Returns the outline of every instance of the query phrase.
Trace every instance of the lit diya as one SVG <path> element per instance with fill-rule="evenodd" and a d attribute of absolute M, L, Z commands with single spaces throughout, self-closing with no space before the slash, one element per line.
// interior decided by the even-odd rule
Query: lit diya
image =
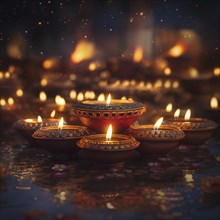
<path fill-rule="evenodd" d="M 217 97 L 213 96 L 210 100 L 210 108 L 205 109 L 208 119 L 209 118 L 213 120 L 218 123 L 220 123 L 220 108 L 219 106 Z"/>
<path fill-rule="evenodd" d="M 184 132 L 186 136 L 182 142 L 186 144 L 196 144 L 194 145 L 204 144 L 212 135 L 214 131 L 217 127 L 217 124 L 213 121 L 201 118 L 191 118 L 191 111 L 192 110 L 188 109 L 185 114 L 184 118 L 178 118 L 178 113 L 174 119 L 170 119 L 165 122 L 169 125 L 171 125 L 177 127 L 184 131 Z"/>
<path fill-rule="evenodd" d="M 83 158 L 99 163 L 101 163 L 107 165 L 111 165 L 116 164 L 127 161 L 129 159 L 133 156 L 134 150 L 139 146 L 139 142 L 134 139 L 133 137 L 126 135 L 116 134 L 112 134 L 112 125 L 110 124 L 107 131 L 106 135 L 104 134 L 97 134 L 91 135 L 84 137 L 79 141 L 78 140 L 77 145 L 81 148 L 81 152 L 80 153 Z"/>
<path fill-rule="evenodd" d="M 59 121 L 58 119 L 50 118 L 42 119 L 41 116 L 38 116 L 37 119 L 33 118 L 27 119 L 21 119 L 19 120 L 15 123 L 15 127 L 21 135 L 30 141 L 33 141 L 32 134 L 41 127 L 49 126 L 58 125 Z"/>
<path fill-rule="evenodd" d="M 76 142 L 78 140 L 84 136 L 89 134 L 89 132 L 87 128 L 82 126 L 68 125 L 63 125 L 63 118 L 61 118 L 59 122 L 58 126 L 52 126 L 42 127 L 34 133 L 32 137 L 35 139 L 39 147 L 41 147 L 47 150 L 52 153 L 58 154 L 67 153 L 73 153 L 77 151 Z"/>
<path fill-rule="evenodd" d="M 163 117 L 162 117 L 153 125 L 137 125 L 133 126 L 128 129 L 127 133 L 132 136 L 139 141 L 140 141 L 140 146 L 139 150 L 144 154 L 161 154 L 166 153 L 174 149 L 178 146 L 180 141 L 185 137 L 184 132 L 180 129 L 173 126 L 167 125 L 161 125 L 163 121 Z"/>
<path fill-rule="evenodd" d="M 138 117 L 144 112 L 144 107 L 142 103 L 136 102 L 132 100 L 111 100 L 111 96 L 110 93 L 106 101 L 84 101 L 80 103 L 74 105 L 73 110 L 73 114 L 77 116 L 81 121 L 84 125 L 99 132 L 106 131 L 109 124 L 112 124 L 116 132 L 122 132 L 135 122 Z"/>

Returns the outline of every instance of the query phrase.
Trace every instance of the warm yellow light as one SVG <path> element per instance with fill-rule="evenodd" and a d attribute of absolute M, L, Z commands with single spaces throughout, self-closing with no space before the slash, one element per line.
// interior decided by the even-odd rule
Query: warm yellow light
<path fill-rule="evenodd" d="M 56 113 L 56 110 L 53 110 L 50 115 L 51 118 L 54 118 Z"/>
<path fill-rule="evenodd" d="M 189 71 L 190 76 L 193 78 L 197 78 L 199 75 L 199 73 L 197 69 L 195 68 L 190 68 Z"/>
<path fill-rule="evenodd" d="M 218 102 L 217 98 L 213 96 L 210 101 L 210 107 L 213 109 L 217 109 L 218 107 Z"/>
<path fill-rule="evenodd" d="M 13 105 L 14 104 L 14 100 L 11 96 L 9 99 L 8 97 L 8 103 L 9 105 Z"/>
<path fill-rule="evenodd" d="M 176 45 L 169 50 L 168 53 L 170 56 L 175 57 L 179 57 L 180 56 L 184 53 L 184 49 L 183 45 L 179 44 Z"/>
<path fill-rule="evenodd" d="M 145 86 L 145 84 L 142 80 L 138 85 L 139 88 L 144 88 Z"/>
<path fill-rule="evenodd" d="M 112 125 L 110 124 L 107 131 L 106 136 L 106 141 L 111 141 L 112 135 Z"/>
<path fill-rule="evenodd" d="M 126 100 L 127 99 L 126 96 L 124 96 L 120 98 L 122 99 L 120 100 Z"/>
<path fill-rule="evenodd" d="M 41 91 L 39 95 L 39 98 L 41 102 L 45 102 L 47 100 L 47 96 L 45 92 L 43 91 Z"/>
<path fill-rule="evenodd" d="M 164 84 L 164 87 L 167 89 L 171 87 L 171 81 L 170 80 L 166 80 Z"/>
<path fill-rule="evenodd" d="M 174 118 L 178 118 L 180 115 L 180 109 L 177 109 L 174 114 Z"/>
<path fill-rule="evenodd" d="M 0 78 L 1 80 L 4 76 L 3 72 L 0 71 Z"/>
<path fill-rule="evenodd" d="M 217 68 L 214 68 L 213 72 L 215 76 L 220 76 L 220 67 L 215 67 Z"/>
<path fill-rule="evenodd" d="M 64 120 L 62 116 L 61 118 L 58 125 L 58 129 L 61 130 L 63 129 L 63 126 Z"/>
<path fill-rule="evenodd" d="M 105 101 L 105 96 L 102 92 L 98 97 L 98 99 L 96 100 L 101 101 Z"/>
<path fill-rule="evenodd" d="M 66 102 L 64 98 L 59 95 L 56 95 L 55 100 L 56 105 L 61 106 L 65 106 Z"/>
<path fill-rule="evenodd" d="M 92 71 L 96 70 L 96 66 L 97 67 L 95 63 L 93 62 L 89 64 L 89 70 Z"/>
<path fill-rule="evenodd" d="M 50 69 L 55 65 L 56 61 L 53 59 L 47 59 L 42 63 L 44 64 L 42 64 L 45 69 Z"/>
<path fill-rule="evenodd" d="M 6 104 L 6 103 L 5 99 L 1 99 L 0 101 L 0 105 L 3 106 L 7 105 Z"/>
<path fill-rule="evenodd" d="M 90 42 L 83 40 L 84 41 L 80 41 L 77 45 L 74 51 L 71 55 L 71 58 L 72 62 L 77 63 L 78 63 L 84 60 L 89 59 L 94 55 L 95 49 L 94 44 Z"/>
<path fill-rule="evenodd" d="M 76 99 L 77 95 L 77 92 L 75 90 L 71 90 L 69 95 L 70 95 L 71 100 L 72 99 Z"/>
<path fill-rule="evenodd" d="M 83 101 L 84 100 L 84 96 L 82 92 L 78 93 L 77 97 L 77 101 Z"/>
<path fill-rule="evenodd" d="M 190 119 L 191 115 L 191 111 L 192 110 L 188 109 L 185 114 L 185 117 L 184 118 L 186 121 Z"/>
<path fill-rule="evenodd" d="M 106 103 L 108 106 L 111 102 L 111 94 L 109 94 L 107 98 Z"/>
<path fill-rule="evenodd" d="M 26 122 L 30 123 L 36 121 L 32 119 L 25 119 L 25 123 Z"/>
<path fill-rule="evenodd" d="M 92 99 L 95 99 L 95 95 L 96 96 L 94 91 L 91 91 L 90 93 L 90 97 L 88 98 Z"/>
<path fill-rule="evenodd" d="M 169 75 L 171 74 L 171 69 L 168 67 L 167 66 L 164 70 L 164 74 L 168 76 Z"/>
<path fill-rule="evenodd" d="M 152 89 L 153 86 L 152 85 L 149 81 L 146 85 L 146 89 Z"/>
<path fill-rule="evenodd" d="M 8 72 L 5 72 L 5 78 L 8 78 L 6 79 L 10 78 L 11 75 L 10 72 L 6 71 Z"/>
<path fill-rule="evenodd" d="M 123 84 L 121 85 L 126 87 L 130 85 L 130 84 L 129 80 L 125 80 L 121 83 Z"/>
<path fill-rule="evenodd" d="M 163 117 L 162 117 L 158 119 L 156 123 L 155 123 L 153 127 L 155 131 L 156 130 L 159 129 L 159 128 L 161 125 L 163 121 Z"/>
<path fill-rule="evenodd" d="M 41 83 L 40 81 L 41 86 L 43 86 L 43 87 L 47 85 L 48 83 L 47 79 L 45 78 L 41 79 Z"/>
<path fill-rule="evenodd" d="M 174 81 L 172 86 L 173 86 L 174 89 L 177 89 L 179 86 L 179 82 L 178 81 Z"/>
<path fill-rule="evenodd" d="M 18 97 L 22 97 L 23 95 L 23 90 L 22 89 L 18 89 L 16 92 L 16 94 Z"/>
<path fill-rule="evenodd" d="M 135 86 L 136 85 L 136 81 L 135 80 L 131 80 L 130 83 L 131 86 Z"/>
<path fill-rule="evenodd" d="M 162 87 L 162 80 L 157 80 L 154 85 L 154 88 L 158 88 Z"/>
<path fill-rule="evenodd" d="M 41 123 L 42 121 L 42 117 L 40 116 L 37 117 L 37 122 Z"/>
<path fill-rule="evenodd" d="M 172 104 L 173 103 L 169 103 L 166 107 L 166 112 L 171 112 L 173 107 Z"/>
<path fill-rule="evenodd" d="M 193 176 L 191 173 L 187 173 L 189 174 L 185 174 L 185 181 L 189 183 L 194 181 Z"/>
<path fill-rule="evenodd" d="M 143 58 L 143 48 L 141 47 L 137 47 L 134 52 L 133 59 L 133 61 L 137 63 L 141 61 Z"/>

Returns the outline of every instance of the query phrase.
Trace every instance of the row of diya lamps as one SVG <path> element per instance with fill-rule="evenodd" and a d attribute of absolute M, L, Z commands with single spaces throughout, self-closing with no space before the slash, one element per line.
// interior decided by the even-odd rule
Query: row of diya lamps
<path fill-rule="evenodd" d="M 65 125 L 63 118 L 59 119 L 43 119 L 38 115 L 38 120 L 34 119 L 29 119 L 19 120 L 16 124 L 16 128 L 22 135 L 30 140 L 32 144 L 38 147 L 42 147 L 53 153 L 66 153 L 70 155 L 74 153 L 78 152 L 81 157 L 87 160 L 105 164 L 115 164 L 127 161 L 133 157 L 136 149 L 140 151 L 141 155 L 164 154 L 174 149 L 181 143 L 194 145 L 203 144 L 210 138 L 217 126 L 215 122 L 206 119 L 198 118 L 190 118 L 191 111 L 187 110 L 184 118 L 176 118 L 168 119 L 162 126 L 163 117 L 158 120 L 154 125 L 137 125 L 134 123 L 137 119 L 145 110 L 143 104 L 132 100 L 112 100 L 109 94 L 107 101 L 85 101 L 75 104 L 73 108 L 73 114 L 79 118 L 84 126 L 74 125 Z M 102 133 L 107 130 L 106 134 Z"/>

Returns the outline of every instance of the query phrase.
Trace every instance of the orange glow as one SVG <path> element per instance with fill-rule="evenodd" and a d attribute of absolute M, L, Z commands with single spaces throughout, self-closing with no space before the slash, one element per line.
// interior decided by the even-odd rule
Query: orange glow
<path fill-rule="evenodd" d="M 54 118 L 56 113 L 56 110 L 53 110 L 50 115 L 51 118 Z"/>
<path fill-rule="evenodd" d="M 107 131 L 106 136 L 106 141 L 111 141 L 112 135 L 112 125 L 110 124 Z"/>
<path fill-rule="evenodd" d="M 181 56 L 184 52 L 184 48 L 183 45 L 179 44 L 178 44 L 174 46 L 168 51 L 168 55 L 172 56 L 173 57 L 177 57 Z"/>
<path fill-rule="evenodd" d="M 11 96 L 9 99 L 8 97 L 8 103 L 9 105 L 13 105 L 14 104 L 14 100 Z"/>
<path fill-rule="evenodd" d="M 98 99 L 96 100 L 101 101 L 105 101 L 105 96 L 102 92 L 98 97 Z"/>
<path fill-rule="evenodd" d="M 178 118 L 180 115 L 180 109 L 177 109 L 174 114 L 174 118 Z"/>
<path fill-rule="evenodd" d="M 168 67 L 167 66 L 164 70 L 164 74 L 168 76 L 169 75 L 171 74 L 171 69 Z"/>
<path fill-rule="evenodd" d="M 0 105 L 3 106 L 7 105 L 6 104 L 6 103 L 5 99 L 1 99 L 0 101 Z"/>
<path fill-rule="evenodd" d="M 186 122 L 188 120 L 190 120 L 191 115 L 191 111 L 192 110 L 188 109 L 185 114 L 184 120 L 185 118 Z"/>
<path fill-rule="evenodd" d="M 77 95 L 76 91 L 75 90 L 71 90 L 70 93 L 70 98 L 72 99 L 76 99 Z"/>
<path fill-rule="evenodd" d="M 89 70 L 92 71 L 96 70 L 97 66 L 96 63 L 93 62 L 89 64 Z"/>
<path fill-rule="evenodd" d="M 53 66 L 57 63 L 56 62 L 54 59 L 47 59 L 42 63 L 44 64 L 42 64 L 45 69 L 51 69 L 53 67 L 55 67 Z"/>
<path fill-rule="evenodd" d="M 47 79 L 45 78 L 41 79 L 41 83 L 40 81 L 41 86 L 43 86 L 43 87 L 47 85 L 48 83 Z"/>
<path fill-rule="evenodd" d="M 18 97 L 22 97 L 23 95 L 23 90 L 22 89 L 18 89 L 16 92 L 16 94 Z"/>
<path fill-rule="evenodd" d="M 84 60 L 89 59 L 94 55 L 95 49 L 94 44 L 90 42 L 83 40 L 84 41 L 80 41 L 77 45 L 74 51 L 71 55 L 71 58 L 72 62 L 77 63 L 78 63 Z"/>
<path fill-rule="evenodd" d="M 215 76 L 220 76 L 220 67 L 215 67 L 217 68 L 214 68 L 213 72 Z"/>
<path fill-rule="evenodd" d="M 173 107 L 172 104 L 173 103 L 169 103 L 166 107 L 166 112 L 171 112 Z"/>
<path fill-rule="evenodd" d="M 40 123 L 42 122 L 42 117 L 40 116 L 37 117 L 37 122 Z"/>
<path fill-rule="evenodd" d="M 58 94 L 55 98 L 55 101 L 56 105 L 61 106 L 65 106 L 66 102 L 64 98 L 59 95 Z"/>
<path fill-rule="evenodd" d="M 77 97 L 77 101 L 83 101 L 84 100 L 84 96 L 82 92 L 78 93 Z"/>
<path fill-rule="evenodd" d="M 6 79 L 10 78 L 11 75 L 10 72 L 5 72 L 5 78 L 8 78 Z"/>
<path fill-rule="evenodd" d="M 111 102 L 111 94 L 109 94 L 107 98 L 106 104 L 109 105 Z"/>
<path fill-rule="evenodd" d="M 154 127 L 153 125 L 154 130 L 158 130 L 161 125 L 163 121 L 163 117 L 161 117 L 161 118 L 157 120 L 157 121 L 154 125 Z"/>
<path fill-rule="evenodd" d="M 62 116 L 61 118 L 58 125 L 58 130 L 62 130 L 63 128 L 63 126 L 64 120 Z"/>
<path fill-rule="evenodd" d="M 210 101 L 210 107 L 213 109 L 217 109 L 218 107 L 218 102 L 217 98 L 213 96 Z"/>
<path fill-rule="evenodd" d="M 143 48 L 139 46 L 139 47 L 136 48 L 134 52 L 133 59 L 133 61 L 137 63 L 141 61 L 143 58 Z"/>
<path fill-rule="evenodd" d="M 39 95 L 39 98 L 41 102 L 45 102 L 47 100 L 47 96 L 45 92 L 43 91 L 41 91 Z"/>

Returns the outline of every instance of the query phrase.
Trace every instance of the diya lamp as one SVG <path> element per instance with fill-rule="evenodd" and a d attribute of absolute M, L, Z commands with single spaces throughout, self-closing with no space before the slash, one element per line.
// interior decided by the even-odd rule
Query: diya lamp
<path fill-rule="evenodd" d="M 144 107 L 142 103 L 136 102 L 132 100 L 121 100 L 119 99 L 111 100 L 111 96 L 110 93 L 106 101 L 84 101 L 80 103 L 75 104 L 73 108 L 73 114 L 78 117 L 83 124 L 88 127 L 92 129 L 101 133 L 106 130 L 109 124 L 112 124 L 114 128 L 117 133 L 121 132 L 125 130 L 136 121 L 136 120 L 144 111 Z"/>
<path fill-rule="evenodd" d="M 166 124 L 174 126 L 180 128 L 185 133 L 185 137 L 181 142 L 185 144 L 192 144 L 196 145 L 203 144 L 211 137 L 214 131 L 217 127 L 217 124 L 213 121 L 201 118 L 191 118 L 191 111 L 192 110 L 188 109 L 185 114 L 184 118 L 178 118 L 178 114 L 174 119 L 170 119 L 166 121 Z"/>
<path fill-rule="evenodd" d="M 21 119 L 16 122 L 14 126 L 20 134 L 30 142 L 33 142 L 34 139 L 32 137 L 33 133 L 41 127 L 49 126 L 58 125 L 59 121 L 58 119 L 50 118 L 48 118 L 42 119 L 41 116 L 38 116 L 37 119 L 35 118 Z"/>
<path fill-rule="evenodd" d="M 80 140 L 77 143 L 78 147 L 81 148 L 80 155 L 84 158 L 94 162 L 100 163 L 104 165 L 112 165 L 124 162 L 130 159 L 133 155 L 135 149 L 139 146 L 139 142 L 137 141 L 132 137 L 127 135 L 117 134 L 112 134 L 112 125 L 110 124 L 107 131 L 106 135 L 104 134 L 97 134 L 91 135 L 84 137 Z"/>
<path fill-rule="evenodd" d="M 69 154 L 73 153 L 77 151 L 76 141 L 77 141 L 84 136 L 89 134 L 89 132 L 87 128 L 83 126 L 69 125 L 63 125 L 64 121 L 63 118 L 61 118 L 58 125 L 47 126 L 39 128 L 32 136 L 35 139 L 38 146 L 43 148 L 54 154 Z"/>
<path fill-rule="evenodd" d="M 220 108 L 219 106 L 217 97 L 213 96 L 210 100 L 210 108 L 206 108 L 205 111 L 206 114 L 209 119 L 213 120 L 218 123 L 220 123 Z"/>
<path fill-rule="evenodd" d="M 176 127 L 169 125 L 161 125 L 163 121 L 163 117 L 162 117 L 153 125 L 137 125 L 130 127 L 127 131 L 128 134 L 132 136 L 139 141 L 140 141 L 140 145 L 139 149 L 141 153 L 146 155 L 149 154 L 156 154 L 154 155 L 167 153 L 170 151 L 174 149 L 179 145 L 180 141 L 184 139 L 185 136 L 183 131 L 180 129 Z"/>

